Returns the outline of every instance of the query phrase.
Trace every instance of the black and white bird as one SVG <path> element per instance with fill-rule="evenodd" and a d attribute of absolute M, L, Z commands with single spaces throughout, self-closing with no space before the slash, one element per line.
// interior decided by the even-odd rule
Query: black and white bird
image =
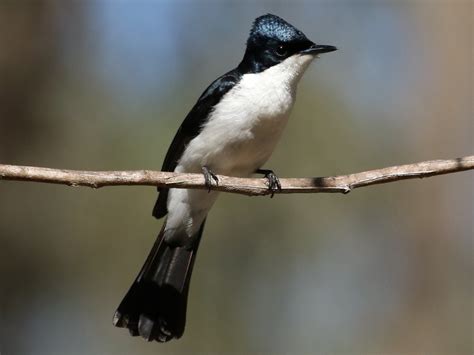
<path fill-rule="evenodd" d="M 200 97 L 181 125 L 173 140 L 163 163 L 162 170 L 183 173 L 203 173 L 209 190 L 174 189 L 159 189 L 159 196 L 153 210 L 153 216 L 166 219 L 154 245 L 138 276 L 116 311 L 113 322 L 115 326 L 128 328 L 132 335 L 139 335 L 149 341 L 165 342 L 183 335 L 185 324 L 187 300 L 192 269 L 208 212 L 218 196 L 218 192 L 210 190 L 212 184 L 218 184 L 217 174 L 241 177 L 247 177 L 255 173 L 262 173 L 267 177 L 270 189 L 274 191 L 280 188 L 278 179 L 271 170 L 260 169 L 272 153 L 284 129 L 295 101 L 297 84 L 310 63 L 320 54 L 337 50 L 334 46 L 314 44 L 303 33 L 279 17 L 268 14 L 255 19 L 251 29 L 243 59 L 237 67 L 215 80 Z"/>

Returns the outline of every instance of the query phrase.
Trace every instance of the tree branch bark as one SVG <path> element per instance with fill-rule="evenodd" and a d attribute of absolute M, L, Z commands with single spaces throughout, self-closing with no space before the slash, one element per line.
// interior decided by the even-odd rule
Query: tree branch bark
<path fill-rule="evenodd" d="M 28 181 L 76 186 L 85 186 L 95 188 L 106 186 L 133 185 L 143 185 L 173 188 L 206 189 L 204 178 L 201 174 L 187 174 L 146 170 L 130 171 L 86 171 L 70 170 L 0 164 L 0 180 Z M 280 179 L 282 190 L 275 193 L 347 193 L 357 188 L 373 185 L 408 179 L 422 178 L 474 169 L 474 156 L 468 156 L 456 159 L 424 161 L 419 163 L 396 166 L 345 175 L 329 177 L 299 178 L 285 178 Z M 218 176 L 219 180 L 218 186 L 213 186 L 212 190 L 242 194 L 251 196 L 271 194 L 267 186 L 267 180 L 263 178 L 240 178 L 225 176 Z"/>

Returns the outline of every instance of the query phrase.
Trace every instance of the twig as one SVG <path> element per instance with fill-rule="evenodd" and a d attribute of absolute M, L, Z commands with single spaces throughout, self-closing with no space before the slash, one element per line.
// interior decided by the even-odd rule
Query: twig
<path fill-rule="evenodd" d="M 146 185 L 162 187 L 175 188 L 206 189 L 204 178 L 201 174 L 186 174 L 145 170 L 133 171 L 82 171 L 23 166 L 7 165 L 0 164 L 0 180 L 28 181 L 68 185 L 73 186 L 86 186 L 96 188 L 107 186 L 130 185 Z M 352 174 L 330 177 L 300 178 L 290 178 L 280 179 L 282 189 L 279 193 L 347 193 L 356 188 L 406 179 L 422 178 L 474 169 L 474 155 L 450 160 L 436 160 L 379 169 Z M 249 195 L 267 195 L 271 193 L 268 189 L 266 178 L 240 178 L 224 176 L 218 176 L 219 180 L 218 186 L 212 186 L 213 190 Z"/>

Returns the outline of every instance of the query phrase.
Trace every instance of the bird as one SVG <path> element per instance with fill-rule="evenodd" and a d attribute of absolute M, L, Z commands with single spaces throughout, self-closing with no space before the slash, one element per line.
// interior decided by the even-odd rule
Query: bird
<path fill-rule="evenodd" d="M 219 183 L 218 175 L 248 177 L 256 173 L 262 174 L 266 177 L 271 194 L 281 189 L 280 181 L 272 170 L 262 168 L 271 155 L 284 129 L 295 101 L 297 85 L 309 64 L 321 54 L 338 50 L 335 46 L 317 44 L 308 39 L 305 34 L 283 19 L 273 14 L 266 14 L 256 18 L 252 24 L 243 58 L 236 68 L 221 76 L 211 83 L 199 98 L 180 126 L 163 161 L 162 171 L 181 173 L 203 173 L 207 190 L 158 188 L 159 193 L 152 215 L 158 219 L 166 217 L 154 244 L 140 272 L 114 314 L 113 324 L 118 327 L 127 328 L 132 336 L 140 336 L 149 341 L 165 342 L 182 337 L 185 329 L 187 301 L 193 267 L 207 216 L 219 193 L 211 188 Z"/>

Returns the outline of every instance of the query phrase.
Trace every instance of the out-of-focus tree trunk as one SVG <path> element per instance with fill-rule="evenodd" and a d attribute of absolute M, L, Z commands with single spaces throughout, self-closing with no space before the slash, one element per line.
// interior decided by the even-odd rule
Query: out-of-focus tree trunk
<path fill-rule="evenodd" d="M 48 101 L 50 100 L 48 86 L 57 71 L 62 55 L 62 48 L 68 30 L 79 27 L 83 15 L 81 2 L 41 0 L 0 0 L 0 162 L 23 161 L 22 157 L 34 156 L 34 149 L 43 144 L 47 136 Z M 19 241 L 32 237 L 28 233 L 12 229 L 10 225 L 3 224 L 0 230 L 0 248 L 2 255 L 0 262 L 0 277 L 3 285 L 0 291 L 0 351 L 9 352 L 28 353 L 28 344 L 24 341 L 30 334 L 25 333 L 18 335 L 18 323 L 20 328 L 25 325 L 29 310 L 24 308 L 18 300 L 26 295 L 35 294 L 36 290 L 48 288 L 40 270 L 51 259 L 51 255 L 34 252 Z M 72 6 L 74 17 L 66 22 L 60 12 L 69 11 Z M 25 223 L 30 221 L 30 215 L 19 216 Z M 23 200 L 19 199 L 19 203 L 28 203 Z"/>
<path fill-rule="evenodd" d="M 470 283 L 466 278 L 467 272 L 461 268 L 464 263 L 444 262 L 460 256 L 452 257 L 464 249 L 463 244 L 472 239 L 463 238 L 465 225 L 458 222 L 463 220 L 463 211 L 468 211 L 472 209 L 469 199 L 455 198 L 469 193 L 454 185 L 451 191 L 451 198 L 456 204 L 447 204 L 446 194 L 439 193 L 436 185 L 432 185 L 429 190 L 417 190 L 411 207 L 417 217 L 412 227 L 417 237 L 412 246 L 417 264 L 413 273 L 410 299 L 407 303 L 406 311 L 400 318 L 399 334 L 393 337 L 398 339 L 398 343 L 392 351 L 399 353 L 404 353 L 421 351 L 427 353 L 449 353 L 455 348 L 461 353 L 471 353 L 473 348 L 467 349 L 473 345 L 465 342 L 469 337 L 469 318 L 463 314 L 469 308 L 471 300 L 469 296 Z M 466 103 L 472 101 L 472 42 L 472 11 L 472 6 L 467 2 L 449 2 L 413 7 L 413 15 L 419 18 L 424 27 L 420 27 L 422 42 L 426 54 L 430 59 L 432 75 L 426 75 L 418 90 L 420 102 L 429 103 L 411 123 L 412 130 L 417 133 L 415 140 L 418 144 L 414 149 L 423 154 L 422 148 L 431 147 L 424 155 L 442 156 L 444 151 L 470 151 L 472 131 L 461 128 L 470 126 L 471 115 L 466 110 Z M 457 324 L 458 328 L 445 329 L 442 324 Z M 429 210 L 424 206 L 440 206 Z M 457 264 L 460 269 L 453 269 Z M 465 247 L 469 248 L 469 241 Z"/>
<path fill-rule="evenodd" d="M 43 123 L 46 112 L 43 100 L 47 99 L 44 94 L 44 88 L 54 74 L 60 58 L 60 49 L 62 41 L 58 38 L 64 34 L 64 22 L 60 22 L 61 17 L 57 15 L 67 6 L 81 7 L 80 3 L 74 3 L 45 0 L 2 0 L 0 4 L 0 159 L 5 162 L 11 160 L 29 149 L 41 138 L 44 127 Z M 81 17 L 81 11 L 75 11 L 75 20 Z"/>

